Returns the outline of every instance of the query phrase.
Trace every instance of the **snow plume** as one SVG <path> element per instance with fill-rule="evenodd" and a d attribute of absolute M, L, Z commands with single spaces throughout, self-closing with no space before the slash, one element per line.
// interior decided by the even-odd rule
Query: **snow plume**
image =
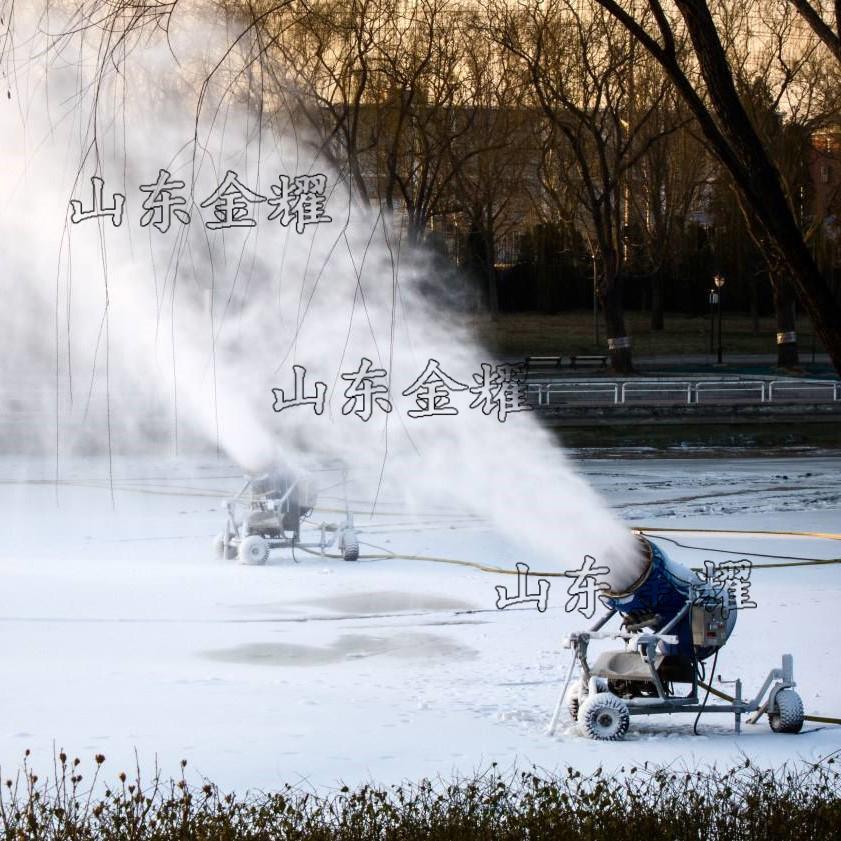
<path fill-rule="evenodd" d="M 18 14 L 17 49 L 6 57 L 10 97 L 2 99 L 3 197 L 0 263 L 4 299 L 0 317 L 6 350 L 1 366 L 8 442 L 65 458 L 78 453 L 187 452 L 202 442 L 232 458 L 245 471 L 259 471 L 274 463 L 343 460 L 372 511 L 385 496 L 425 510 L 451 505 L 487 518 L 501 534 L 527 543 L 533 563 L 571 569 L 586 554 L 615 562 L 634 553 L 632 539 L 590 487 L 576 475 L 551 434 L 527 412 L 514 412 L 504 421 L 469 404 L 479 395 L 464 390 L 491 360 L 454 315 L 447 315 L 436 292 L 454 281 L 431 256 L 405 248 L 397 223 L 357 206 L 339 176 L 303 141 L 302 126 L 261 124 L 253 98 L 244 95 L 231 33 L 190 13 L 175 11 L 167 32 L 127 41 L 119 62 L 105 61 L 87 42 L 90 32 L 58 40 L 51 33 L 73 27 L 52 15 L 23 39 Z M 297 230 L 263 201 L 240 210 L 257 221 L 253 227 L 208 228 L 217 218 L 213 204 L 202 205 L 231 172 L 247 188 L 271 200 L 283 187 L 281 176 L 326 175 L 324 212 L 332 219 Z M 416 418 L 417 395 L 402 395 L 434 359 L 455 383 L 449 401 L 459 414 Z M 185 186 L 170 193 L 188 198 L 165 232 L 153 223 L 142 225 L 145 202 L 162 169 Z M 388 385 L 366 421 L 347 406 L 348 375 L 365 359 L 387 374 L 373 382 Z M 308 396 L 323 382 L 327 395 L 321 415 L 310 404 L 274 411 L 275 389 L 295 393 L 293 366 L 303 366 Z M 107 216 L 71 222 L 71 198 L 86 212 L 93 206 L 92 176 L 102 179 L 103 207 L 126 196 L 120 226 Z M 209 84 L 200 84 L 211 67 L 218 67 Z"/>

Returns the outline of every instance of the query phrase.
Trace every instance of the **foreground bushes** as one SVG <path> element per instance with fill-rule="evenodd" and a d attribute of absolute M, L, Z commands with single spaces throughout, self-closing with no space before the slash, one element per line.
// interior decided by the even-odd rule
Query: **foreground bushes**
<path fill-rule="evenodd" d="M 811 766 L 764 771 L 749 764 L 726 771 L 680 771 L 663 767 L 626 768 L 614 778 L 597 771 L 587 777 L 572 769 L 557 778 L 528 771 L 504 777 L 494 765 L 486 774 L 448 784 L 427 782 L 387 787 L 364 786 L 321 796 L 288 787 L 277 793 L 222 794 L 212 783 L 192 788 L 185 779 L 163 783 L 158 777 L 144 786 L 138 775 L 131 781 L 122 773 L 111 790 L 100 781 L 101 754 L 93 780 L 84 783 L 78 759 L 70 761 L 62 752 L 49 782 L 40 781 L 26 763 L 15 779 L 4 779 L 0 808 L 0 827 L 4 839 L 91 839 L 255 841 L 335 839 L 430 839 L 510 840 L 637 839 L 641 841 L 731 839 L 829 839 L 841 837 L 841 780 L 832 760 Z"/>

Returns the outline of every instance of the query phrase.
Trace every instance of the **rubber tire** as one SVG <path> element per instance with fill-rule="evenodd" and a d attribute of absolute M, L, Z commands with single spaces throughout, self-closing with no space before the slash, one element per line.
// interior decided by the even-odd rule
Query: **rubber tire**
<path fill-rule="evenodd" d="M 269 546 L 266 540 L 258 535 L 250 535 L 241 541 L 238 551 L 238 558 L 240 563 L 247 565 L 264 565 L 268 559 L 269 553 Z"/>
<path fill-rule="evenodd" d="M 214 539 L 213 544 L 214 554 L 217 559 L 222 560 L 232 560 L 237 557 L 237 549 L 229 543 L 226 544 L 226 536 L 224 532 L 218 534 Z"/>
<path fill-rule="evenodd" d="M 355 532 L 349 532 L 342 536 L 342 552 L 344 561 L 349 562 L 354 562 L 358 560 L 359 556 L 359 545 Z"/>
<path fill-rule="evenodd" d="M 802 728 L 804 721 L 804 712 L 801 697 L 792 689 L 781 689 L 774 698 L 775 712 L 769 712 L 769 721 L 772 731 L 776 733 L 798 733 Z"/>
<path fill-rule="evenodd" d="M 579 711 L 581 706 L 582 686 L 581 678 L 579 678 L 571 684 L 567 692 L 566 701 L 567 707 L 570 717 L 573 722 L 577 721 Z"/>
<path fill-rule="evenodd" d="M 630 721 L 629 711 L 625 702 L 610 692 L 600 692 L 589 697 L 581 706 L 578 717 L 578 723 L 582 733 L 592 739 L 602 741 L 614 741 L 621 740 L 627 732 Z"/>
<path fill-rule="evenodd" d="M 586 701 L 586 694 L 581 679 L 577 679 L 570 687 L 567 694 L 567 708 L 570 716 L 573 722 L 577 722 L 581 704 L 582 693 Z M 597 676 L 596 683 L 599 692 L 608 692 L 608 683 L 606 679 Z"/>

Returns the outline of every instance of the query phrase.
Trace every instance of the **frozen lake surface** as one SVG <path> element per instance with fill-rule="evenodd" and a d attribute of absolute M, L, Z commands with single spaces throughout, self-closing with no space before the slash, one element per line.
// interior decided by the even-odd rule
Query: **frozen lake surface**
<path fill-rule="evenodd" d="M 119 461 L 114 464 L 113 500 L 104 463 L 63 464 L 61 483 L 53 482 L 53 465 L 4 459 L 0 465 L 5 540 L 0 551 L 0 627 L 4 668 L 0 691 L 0 765 L 4 777 L 19 766 L 25 749 L 32 749 L 34 767 L 46 773 L 60 747 L 82 758 L 89 773 L 94 753 L 106 754 L 105 777 L 139 766 L 148 775 L 157 763 L 165 775 L 176 775 L 182 757 L 191 771 L 228 787 L 274 789 L 286 782 L 320 787 L 472 773 L 495 761 L 504 767 L 613 769 L 648 760 L 694 766 L 735 762 L 747 756 L 766 766 L 797 759 L 812 760 L 841 749 L 841 728 L 807 723 L 799 736 L 773 735 L 765 719 L 734 737 L 731 717 L 706 715 L 694 737 L 691 716 L 635 717 L 624 743 L 599 743 L 583 738 L 566 720 L 554 738 L 545 733 L 571 655 L 559 645 L 565 632 L 588 627 L 589 619 L 565 611 L 566 583 L 553 578 L 546 613 L 524 605 L 497 611 L 495 585 L 512 586 L 516 579 L 443 560 L 469 561 L 509 570 L 528 555 L 468 513 L 444 509 L 410 513 L 384 499 L 373 516 L 357 509 L 363 554 L 423 555 L 427 560 L 363 559 L 356 563 L 278 551 L 264 568 L 214 559 L 210 541 L 225 521 L 220 502 L 242 485 L 236 469 L 223 462 Z M 841 457 L 798 457 L 781 459 L 586 459 L 577 465 L 629 527 L 841 533 Z M 741 676 L 750 696 L 786 651 L 795 655 L 795 678 L 808 713 L 841 717 L 836 620 L 841 602 L 841 564 L 795 568 L 754 568 L 751 594 L 759 607 L 743 613 L 716 669 L 726 680 Z M 661 548 L 689 566 L 760 552 L 789 557 L 838 558 L 841 542 L 823 537 L 714 534 L 662 532 Z M 557 572 L 578 567 L 583 559 L 563 557 L 564 531 L 575 527 L 559 509 L 557 520 L 542 526 L 558 538 Z M 312 519 L 333 520 L 341 499 L 328 493 Z"/>

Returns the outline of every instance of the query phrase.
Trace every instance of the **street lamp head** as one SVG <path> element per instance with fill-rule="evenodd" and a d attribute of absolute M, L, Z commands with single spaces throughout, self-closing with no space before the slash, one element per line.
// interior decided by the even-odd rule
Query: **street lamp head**
<path fill-rule="evenodd" d="M 721 274 L 716 274 L 713 279 L 714 285 L 715 283 L 716 288 L 721 289 L 725 284 L 725 279 Z"/>

